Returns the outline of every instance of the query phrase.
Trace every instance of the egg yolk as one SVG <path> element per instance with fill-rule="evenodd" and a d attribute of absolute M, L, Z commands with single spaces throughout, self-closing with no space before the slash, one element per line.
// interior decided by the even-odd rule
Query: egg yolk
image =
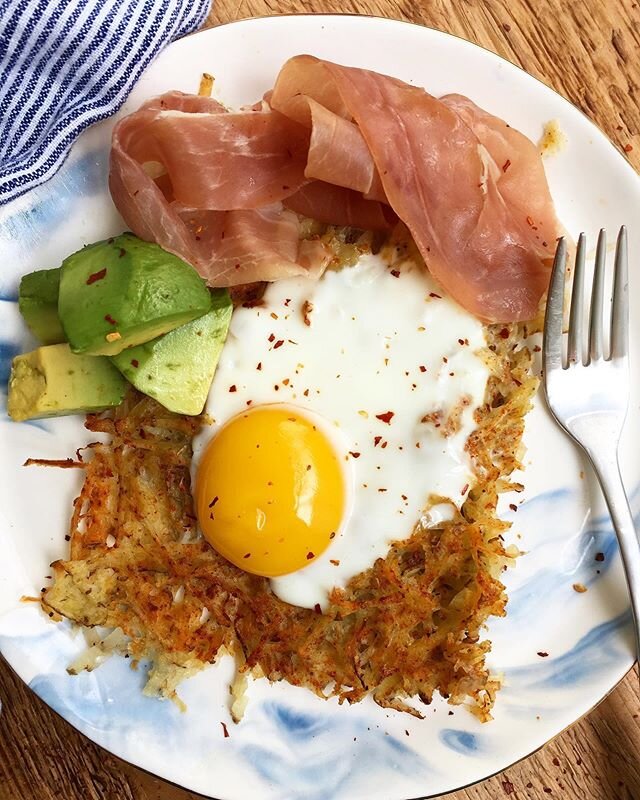
<path fill-rule="evenodd" d="M 331 443 L 313 421 L 288 407 L 264 406 L 243 413 L 230 420 L 207 445 L 196 477 L 196 502 L 199 524 L 205 538 L 220 554 L 245 571 L 267 577 L 273 577 L 293 572 L 309 564 L 325 550 L 335 536 L 343 516 L 345 507 L 345 489 L 343 472 Z"/>

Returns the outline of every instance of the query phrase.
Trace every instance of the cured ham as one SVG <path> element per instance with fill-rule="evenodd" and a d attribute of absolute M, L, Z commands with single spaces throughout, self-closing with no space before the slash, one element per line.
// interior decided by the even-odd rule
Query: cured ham
<path fill-rule="evenodd" d="M 303 128 L 271 110 L 230 113 L 214 100 L 173 92 L 151 101 L 115 126 L 112 141 L 109 184 L 114 203 L 132 231 L 145 240 L 155 242 L 191 263 L 212 286 L 229 286 L 320 272 L 329 258 L 320 244 L 300 242 L 297 215 L 279 202 L 305 184 L 304 167 L 308 136 Z"/>
<path fill-rule="evenodd" d="M 153 100 L 117 124 L 113 136 L 109 185 L 116 205 L 132 231 L 189 260 L 214 287 L 321 273 L 329 257 L 320 241 L 300 241 L 299 214 L 330 224 L 377 230 L 389 229 L 399 219 L 408 227 L 431 273 L 462 306 L 484 320 L 506 322 L 534 318 L 548 281 L 551 258 L 559 228 L 539 153 L 527 138 L 459 94 L 437 99 L 422 89 L 370 71 L 346 67 L 303 55 L 289 60 L 280 71 L 273 90 L 249 110 L 231 112 L 212 99 L 173 92 Z"/>
<path fill-rule="evenodd" d="M 487 321 L 508 321 L 534 318 L 548 282 L 550 258 L 557 235 L 557 223 L 540 156 L 527 138 L 458 95 L 438 100 L 422 89 L 370 71 L 344 67 L 307 56 L 293 58 L 283 67 L 270 99 L 272 107 L 301 121 L 302 96 L 290 93 L 295 85 L 294 72 L 307 94 L 323 96 L 341 126 L 346 107 L 369 150 L 388 202 L 410 231 L 431 273 L 462 306 Z"/>
<path fill-rule="evenodd" d="M 359 192 L 336 185 L 317 180 L 308 183 L 284 201 L 286 206 L 304 217 L 310 217 L 327 224 L 348 226 L 365 230 L 388 230 L 397 218 L 389 206 L 377 201 L 367 199 Z"/>

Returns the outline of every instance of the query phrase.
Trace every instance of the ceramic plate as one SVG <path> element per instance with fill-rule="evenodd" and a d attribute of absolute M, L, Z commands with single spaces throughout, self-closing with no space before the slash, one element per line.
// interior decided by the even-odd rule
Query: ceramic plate
<path fill-rule="evenodd" d="M 227 683 L 233 668 L 227 659 L 184 684 L 180 693 L 189 710 L 182 714 L 175 704 L 141 696 L 145 669 L 131 670 L 127 661 L 115 656 L 93 672 L 70 677 L 64 669 L 84 645 L 83 635 L 49 621 L 34 604 L 19 602 L 22 595 L 37 595 L 46 582 L 49 562 L 66 554 L 64 535 L 81 476 L 77 471 L 20 467 L 28 456 L 66 458 L 89 439 L 80 417 L 12 424 L 0 411 L 0 651 L 26 683 L 77 729 L 122 758 L 187 788 L 217 798 L 295 799 L 358 798 L 393 800 L 436 795 L 485 778 L 532 752 L 592 708 L 632 666 L 633 652 L 628 599 L 614 534 L 588 470 L 538 400 L 528 420 L 525 494 L 505 498 L 504 516 L 513 520 L 512 540 L 527 553 L 506 576 L 510 599 L 507 617 L 490 622 L 491 668 L 505 677 L 492 722 L 482 725 L 463 708 L 434 701 L 423 721 L 364 702 L 352 707 L 322 700 L 301 689 L 259 681 L 251 684 L 249 706 L 242 724 L 234 726 L 229 717 Z M 386 73 L 424 87 L 436 95 L 459 91 L 537 141 L 547 120 L 557 119 L 567 141 L 563 150 L 545 162 L 560 218 L 573 236 L 585 229 L 593 243 L 600 225 L 614 232 L 622 222 L 631 226 L 631 298 L 640 292 L 640 227 L 631 211 L 640 207 L 640 180 L 617 151 L 579 111 L 537 80 L 493 54 L 449 35 L 404 23 L 364 17 L 298 16 L 247 20 L 200 33 L 170 46 L 144 75 L 122 113 L 135 109 L 144 99 L 169 89 L 196 91 L 203 70 L 216 76 L 215 95 L 231 106 L 252 102 L 268 89 L 284 59 L 301 52 Z M 1 210 L 0 341 L 0 382 L 4 388 L 12 356 L 33 346 L 16 309 L 16 286 L 21 273 L 57 265 L 69 252 L 124 229 L 106 188 L 111 120 L 85 133 L 54 180 Z M 634 384 L 622 451 L 623 470 L 634 512 L 640 511 L 640 386 L 636 370 L 640 335 L 640 308 L 632 308 Z M 588 589 L 580 594 L 571 587 L 579 582 Z"/>

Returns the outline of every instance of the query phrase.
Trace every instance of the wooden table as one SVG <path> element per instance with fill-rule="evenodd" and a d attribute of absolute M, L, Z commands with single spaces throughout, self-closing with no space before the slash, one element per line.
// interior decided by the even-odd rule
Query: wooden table
<path fill-rule="evenodd" d="M 400 18 L 454 33 L 484 46 L 515 62 L 562 93 L 596 122 L 639 170 L 640 160 L 640 3 L 630 0 L 483 0 L 272 0 L 218 0 L 207 26 L 253 16 L 302 12 L 351 12 Z M 88 741 L 50 711 L 0 662 L 0 698 L 4 706 L 0 720 L 0 800 L 191 800 L 196 796 L 169 785 L 119 761 Z M 604 800 L 640 798 L 640 706 L 637 674 L 631 674 L 595 711 L 530 758 L 477 786 L 448 796 L 457 800 L 533 799 Z"/>

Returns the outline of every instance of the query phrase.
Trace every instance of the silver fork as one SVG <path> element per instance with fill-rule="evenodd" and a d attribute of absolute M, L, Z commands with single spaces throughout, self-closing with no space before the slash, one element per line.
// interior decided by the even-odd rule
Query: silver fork
<path fill-rule="evenodd" d="M 603 492 L 618 540 L 630 594 L 636 639 L 636 650 L 640 654 L 640 545 L 619 469 L 618 448 L 629 400 L 629 374 L 628 351 L 629 330 L 627 240 L 627 230 L 622 226 L 618 236 L 615 257 L 613 292 L 609 317 L 609 347 L 606 353 L 603 321 L 606 248 L 606 231 L 601 230 L 598 239 L 590 302 L 588 334 L 583 321 L 586 239 L 582 233 L 578 241 L 571 299 L 566 355 L 563 344 L 563 316 L 567 246 L 563 237 L 558 242 L 548 295 L 544 329 L 543 358 L 543 379 L 548 405 L 557 422 L 585 451 L 593 467 Z"/>

